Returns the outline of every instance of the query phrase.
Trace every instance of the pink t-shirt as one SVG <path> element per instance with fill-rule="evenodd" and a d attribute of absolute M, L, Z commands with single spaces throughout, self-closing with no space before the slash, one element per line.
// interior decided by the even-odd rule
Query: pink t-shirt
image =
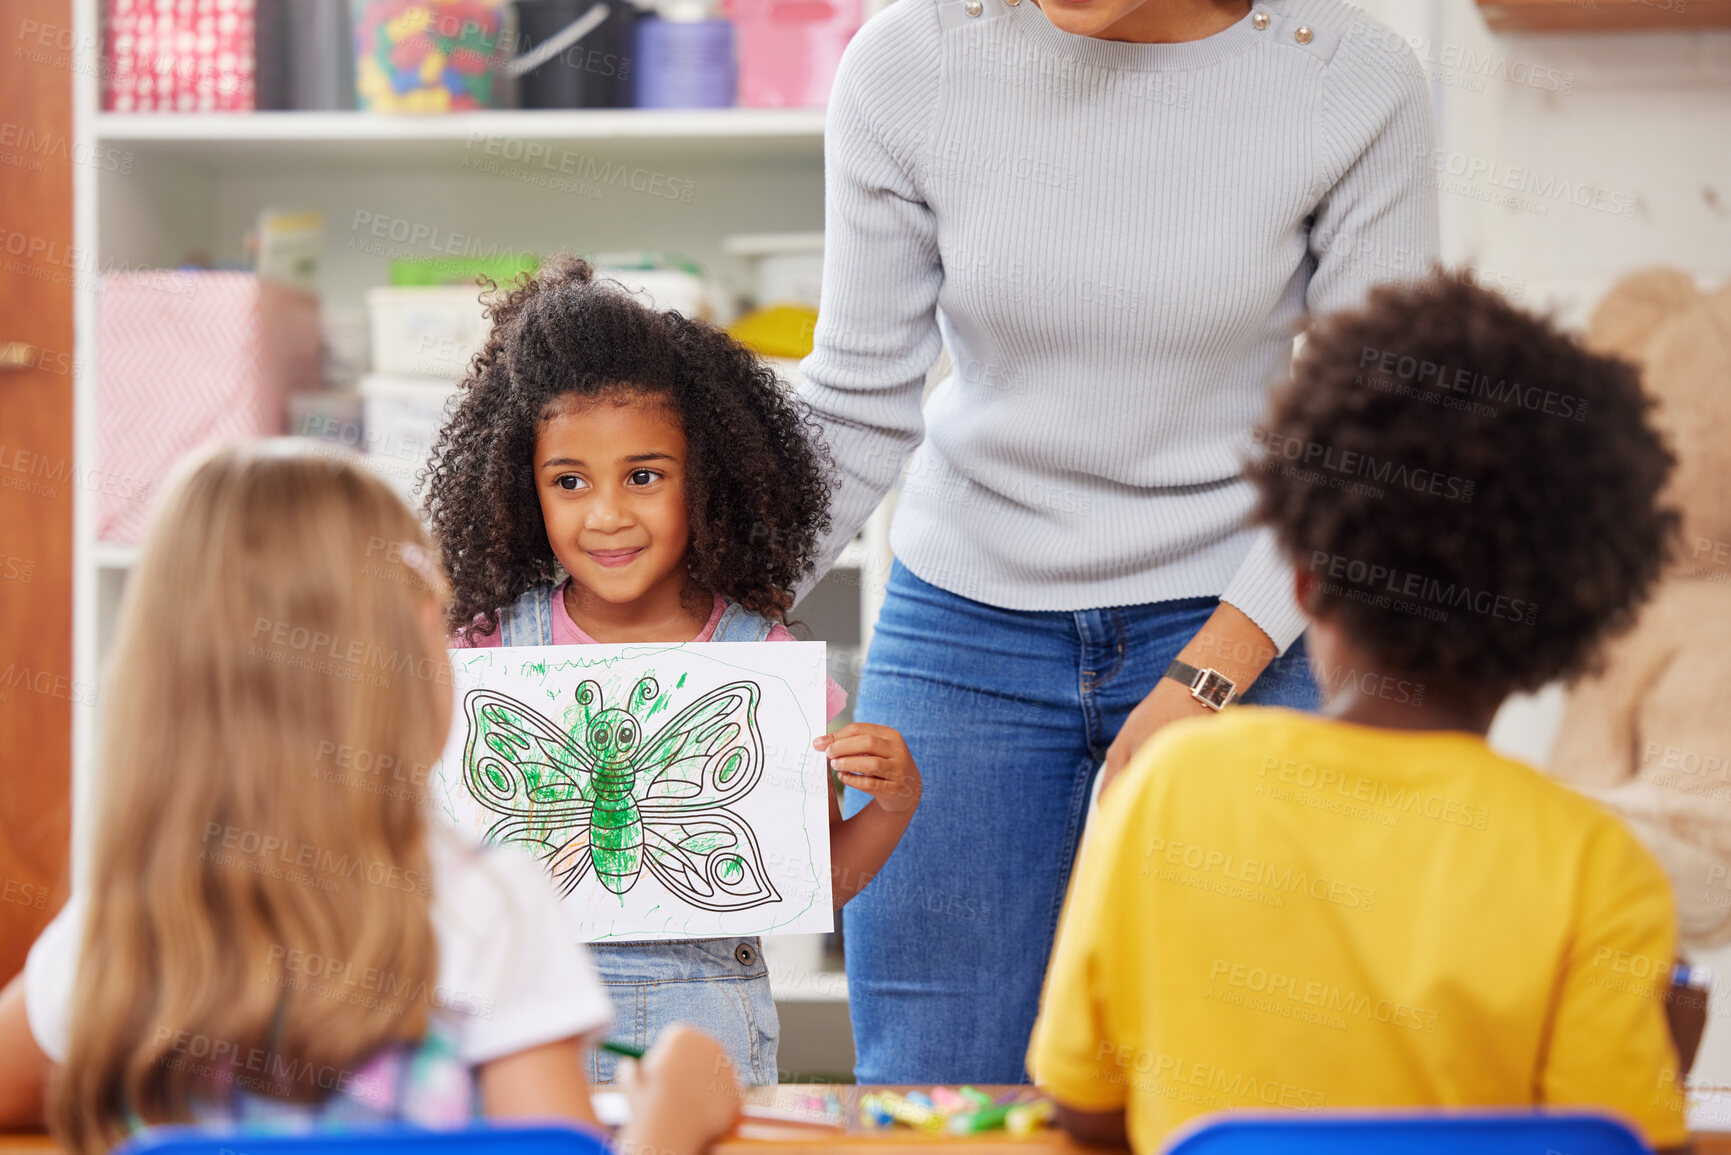
<path fill-rule="evenodd" d="M 569 614 L 563 592 L 569 583 L 567 578 L 556 590 L 553 602 L 552 636 L 554 645 L 579 644 L 597 644 L 595 640 L 580 629 Z M 831 678 L 826 678 L 826 717 L 831 720 L 844 709 L 847 699 L 845 690 Z M 727 603 L 718 593 L 715 597 L 712 613 L 702 630 L 692 641 L 701 642 L 711 641 Z M 501 646 L 500 630 L 495 629 L 492 633 L 481 635 L 472 643 L 465 642 L 460 636 L 451 640 L 455 648 L 484 648 Z M 783 625 L 774 624 L 768 636 L 767 641 L 797 641 Z"/>

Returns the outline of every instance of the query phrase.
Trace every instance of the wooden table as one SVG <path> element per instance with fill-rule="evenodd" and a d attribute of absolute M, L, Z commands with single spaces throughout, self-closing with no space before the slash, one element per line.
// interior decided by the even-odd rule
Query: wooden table
<path fill-rule="evenodd" d="M 934 1135 L 902 1126 L 874 1130 L 860 1124 L 859 1097 L 872 1090 L 906 1090 L 911 1088 L 863 1088 L 851 1085 L 786 1085 L 751 1088 L 746 1094 L 746 1104 L 817 1118 L 818 1113 L 799 1109 L 802 1101 L 832 1093 L 841 1101 L 846 1129 L 743 1118 L 735 1133 L 719 1141 L 712 1150 L 718 1155 L 803 1155 L 809 1153 L 849 1152 L 857 1155 L 866 1148 L 941 1147 L 946 1155 L 1085 1155 L 1093 1150 L 1071 1142 L 1064 1133 L 1052 1127 L 1022 1139 L 1001 1130 L 970 1137 Z M 0 1155 L 61 1155 L 52 1138 L 44 1132 L 0 1132 Z M 1005 1087 L 981 1087 L 994 1095 L 1017 1088 Z M 1731 1155 L 1729 1146 L 1719 1155 Z"/>
<path fill-rule="evenodd" d="M 1078 1145 L 1054 1127 L 1021 1139 L 1000 1130 L 969 1137 L 932 1135 L 904 1127 L 879 1130 L 866 1128 L 859 1122 L 858 1097 L 875 1088 L 840 1085 L 786 1085 L 753 1089 L 748 1093 L 747 1103 L 795 1112 L 802 1099 L 833 1093 L 841 1100 L 848 1123 L 846 1130 L 744 1120 L 735 1134 L 721 1140 L 713 1149 L 719 1155 L 862 1155 L 870 1149 L 939 1148 L 947 1155 L 1099 1155 L 1096 1150 Z M 45 1132 L 0 1132 L 0 1155 L 58 1155 L 58 1148 Z M 1696 1155 L 1731 1155 L 1731 1132 L 1702 1132 L 1692 1136 Z M 981 1088 L 994 1093 L 1008 1088 Z"/>

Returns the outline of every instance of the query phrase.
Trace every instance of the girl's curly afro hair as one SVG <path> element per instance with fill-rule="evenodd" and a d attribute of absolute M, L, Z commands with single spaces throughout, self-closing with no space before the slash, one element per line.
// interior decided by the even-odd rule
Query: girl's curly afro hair
<path fill-rule="evenodd" d="M 547 538 L 534 482 L 533 449 L 540 424 L 566 401 L 639 394 L 661 399 L 681 423 L 689 448 L 686 489 L 691 536 L 687 568 L 694 583 L 766 616 L 785 620 L 796 584 L 812 570 L 819 538 L 827 529 L 832 473 L 816 425 L 770 370 L 745 348 L 709 324 L 646 307 L 577 258 L 560 255 L 490 304 L 491 333 L 463 381 L 457 407 L 434 446 L 427 478 L 426 508 L 453 585 L 448 625 L 471 636 L 495 631 L 499 611 L 536 584 L 555 579 L 559 565 Z"/>
<path fill-rule="evenodd" d="M 1296 566 L 1319 581 L 1311 613 L 1334 617 L 1347 636 L 1395 671 L 1426 678 L 1453 692 L 1505 694 L 1590 670 L 1603 641 L 1631 623 L 1669 556 L 1679 519 L 1658 501 L 1674 459 L 1650 421 L 1653 405 L 1627 363 L 1592 354 L 1570 336 L 1458 275 L 1440 272 L 1419 283 L 1375 288 L 1362 308 L 1323 319 L 1313 328 L 1258 440 L 1263 451 L 1246 472 L 1260 493 L 1257 520 L 1274 529 Z"/>

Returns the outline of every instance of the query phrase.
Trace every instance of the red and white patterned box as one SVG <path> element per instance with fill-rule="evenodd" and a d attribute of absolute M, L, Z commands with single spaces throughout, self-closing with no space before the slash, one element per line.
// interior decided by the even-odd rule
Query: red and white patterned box
<path fill-rule="evenodd" d="M 252 111 L 255 107 L 255 0 L 107 0 L 107 62 L 104 107 L 110 111 Z"/>
<path fill-rule="evenodd" d="M 280 434 L 285 432 L 289 392 L 320 388 L 319 302 L 316 296 L 238 272 L 139 270 L 102 276 L 97 315 L 97 468 L 91 479 L 97 488 L 97 538 L 104 542 L 132 544 L 141 538 L 148 510 L 165 477 L 183 455 L 210 442 Z"/>

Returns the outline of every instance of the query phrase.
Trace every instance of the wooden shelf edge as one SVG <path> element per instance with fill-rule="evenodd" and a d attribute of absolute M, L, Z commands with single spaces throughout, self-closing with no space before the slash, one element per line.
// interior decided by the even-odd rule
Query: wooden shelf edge
<path fill-rule="evenodd" d="M 1731 0 L 1477 0 L 1479 9 L 1493 33 L 1608 33 L 1690 31 L 1712 28 L 1731 28 Z"/>

